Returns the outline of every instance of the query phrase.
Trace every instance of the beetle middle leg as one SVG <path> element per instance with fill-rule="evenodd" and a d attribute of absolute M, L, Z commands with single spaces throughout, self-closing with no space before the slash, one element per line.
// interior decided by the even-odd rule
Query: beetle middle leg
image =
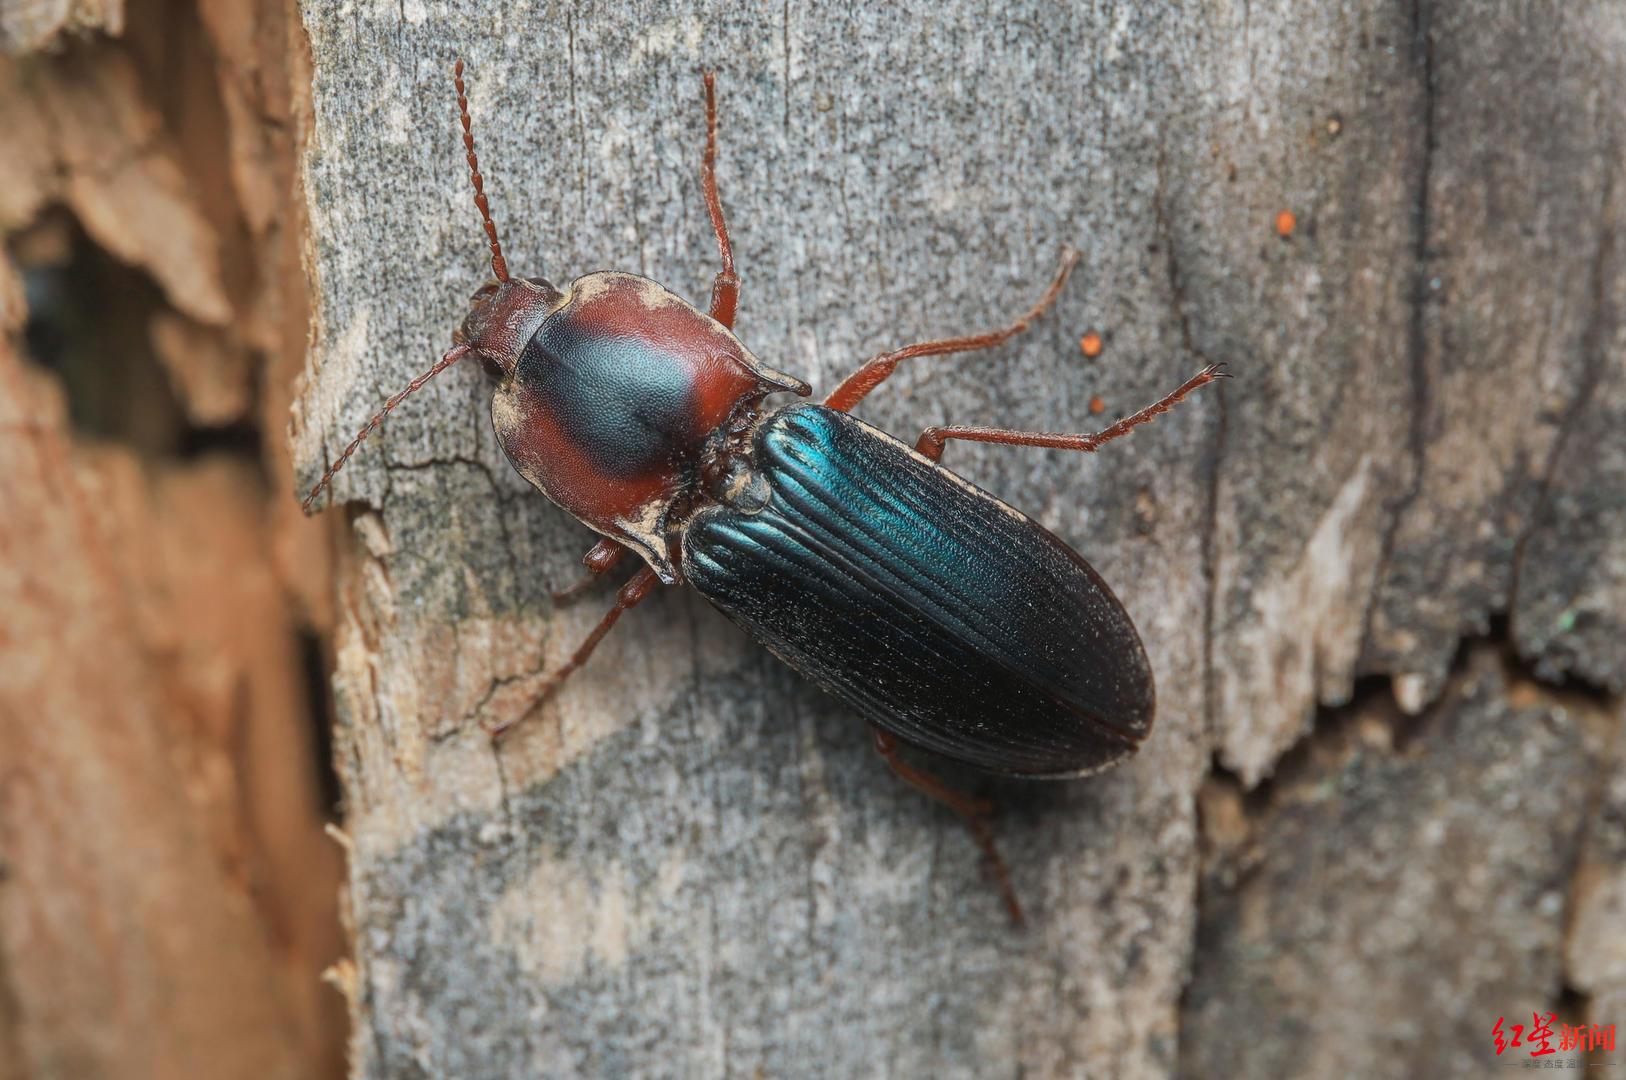
<path fill-rule="evenodd" d="M 555 691 L 561 683 L 586 662 L 600 642 L 624 612 L 635 606 L 648 596 L 660 581 L 652 569 L 644 567 L 620 589 L 615 603 L 564 664 L 546 677 L 540 688 L 534 692 L 527 703 L 508 718 L 498 723 L 485 726 L 489 734 L 494 740 L 526 717 Z"/>
<path fill-rule="evenodd" d="M 915 450 L 934 462 L 939 460 L 949 439 L 1093 452 L 1106 442 L 1130 432 L 1133 428 L 1169 411 L 1195 389 L 1221 378 L 1230 377 L 1222 363 L 1208 366 L 1165 397 L 1095 434 L 1072 434 L 1020 431 L 968 425 L 950 425 L 925 429 L 917 442 Z"/>
<path fill-rule="evenodd" d="M 707 131 L 702 170 L 703 190 L 709 216 L 718 243 L 722 268 L 714 278 L 709 315 L 730 330 L 735 320 L 739 290 L 739 280 L 735 270 L 730 239 L 728 234 L 716 185 L 715 168 L 718 123 L 714 81 L 715 71 L 704 74 Z"/>
<path fill-rule="evenodd" d="M 1010 877 L 1008 868 L 998 850 L 986 820 L 993 808 L 990 800 L 969 796 L 951 787 L 941 780 L 901 760 L 897 741 L 879 728 L 871 726 L 873 745 L 893 773 L 908 784 L 954 811 L 965 823 L 989 862 L 1013 923 L 1019 927 L 1025 923 L 1024 914 Z"/>
<path fill-rule="evenodd" d="M 997 330 L 987 333 L 919 343 L 873 357 L 845 379 L 823 402 L 826 407 L 839 411 L 848 411 L 890 376 L 901 360 L 985 349 L 998 345 L 1028 328 L 1056 299 L 1078 257 L 1077 251 L 1064 246 L 1060 265 L 1049 287 L 1034 305 L 1017 320 Z"/>

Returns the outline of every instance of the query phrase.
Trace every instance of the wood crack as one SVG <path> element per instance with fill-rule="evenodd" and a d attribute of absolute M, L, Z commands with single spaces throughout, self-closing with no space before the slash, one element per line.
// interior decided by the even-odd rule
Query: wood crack
<path fill-rule="evenodd" d="M 1412 470 L 1406 488 L 1394 501 L 1380 545 L 1357 655 L 1356 672 L 1376 672 L 1380 663 L 1373 655 L 1374 621 L 1383 602 L 1398 535 L 1405 516 L 1422 492 L 1426 461 L 1427 425 L 1431 397 L 1428 370 L 1428 310 L 1431 293 L 1430 258 L 1431 213 L 1430 198 L 1436 142 L 1436 92 L 1434 50 L 1428 0 L 1414 0 L 1412 11 L 1412 35 L 1413 63 L 1420 71 L 1422 83 L 1422 148 L 1413 213 L 1413 271 L 1408 297 L 1410 309 L 1407 344 L 1412 409 L 1406 447 Z"/>
<path fill-rule="evenodd" d="M 1219 692 L 1215 653 L 1218 628 L 1216 624 L 1220 604 L 1217 557 L 1220 486 L 1228 440 L 1228 413 L 1223 385 L 1214 389 L 1218 416 L 1201 481 L 1205 500 L 1199 543 L 1203 577 L 1207 584 L 1203 601 L 1202 667 L 1204 728 L 1207 741 L 1211 744 L 1219 738 Z M 1179 324 L 1183 347 L 1199 364 L 1211 363 L 1205 351 L 1195 343 L 1172 222 L 1166 203 L 1167 147 L 1161 147 L 1159 153 L 1153 203 L 1155 230 L 1164 251 L 1172 305 Z"/>

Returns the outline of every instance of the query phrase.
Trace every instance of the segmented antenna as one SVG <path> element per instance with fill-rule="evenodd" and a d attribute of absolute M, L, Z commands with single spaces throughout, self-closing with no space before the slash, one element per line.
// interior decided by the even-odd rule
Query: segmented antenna
<path fill-rule="evenodd" d="M 463 76 L 464 62 L 460 57 L 456 62 L 454 70 L 454 80 L 468 162 L 475 194 L 474 202 L 480 211 L 492 254 L 491 265 L 496 278 L 502 283 L 511 280 L 501 251 L 496 230 L 489 211 L 488 202 L 483 190 L 483 178 L 478 168 Z"/>
<path fill-rule="evenodd" d="M 307 511 L 336 474 L 354 454 L 361 444 L 395 407 L 435 376 L 473 350 L 468 344 L 458 344 L 451 349 L 431 368 L 389 399 L 359 432 L 336 460 L 330 465 L 302 503 L 302 508 Z M 475 203 L 481 214 L 492 255 L 491 262 L 493 272 L 500 282 L 508 282 L 510 278 L 483 190 L 483 179 L 478 168 L 463 76 L 465 62 L 459 57 L 454 67 L 454 81 L 467 157 L 475 194 Z"/>
<path fill-rule="evenodd" d="M 302 509 L 308 511 L 316 498 L 329 484 L 332 478 L 344 465 L 370 433 L 382 422 L 386 415 L 407 397 L 472 350 L 468 344 L 458 344 L 451 349 L 429 370 L 415 379 L 386 402 L 382 408 L 360 431 L 342 453 L 325 472 L 319 481 L 302 503 Z"/>

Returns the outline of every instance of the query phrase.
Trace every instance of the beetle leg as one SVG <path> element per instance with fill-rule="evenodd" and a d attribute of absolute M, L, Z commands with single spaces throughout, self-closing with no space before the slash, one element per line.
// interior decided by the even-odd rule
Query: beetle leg
<path fill-rule="evenodd" d="M 899 362 L 906 359 L 950 354 L 993 347 L 1024 331 L 1054 302 L 1078 257 L 1077 252 L 1070 247 L 1064 247 L 1060 265 L 1049 287 L 1036 303 L 1018 319 L 1002 328 L 988 333 L 913 344 L 898 350 L 873 357 L 842 382 L 823 403 L 826 407 L 839 411 L 848 411 L 892 374 Z"/>
<path fill-rule="evenodd" d="M 573 585 L 551 594 L 555 603 L 566 601 L 595 584 L 606 572 L 615 566 L 626 553 L 628 549 L 618 542 L 608 538 L 602 538 L 585 555 L 582 560 L 587 568 L 587 576 Z"/>
<path fill-rule="evenodd" d="M 623 613 L 645 599 L 659 582 L 655 572 L 646 565 L 619 590 L 616 602 L 566 662 L 547 677 L 525 706 L 500 723 L 485 725 L 489 735 L 495 739 L 526 717 L 559 687 L 561 683 L 585 663 L 599 643 Z"/>
<path fill-rule="evenodd" d="M 1066 449 L 1093 452 L 1103 444 L 1170 410 L 1194 390 L 1217 379 L 1230 377 L 1221 364 L 1211 364 L 1167 396 L 1095 434 L 1071 434 L 1019 431 L 967 425 L 951 425 L 926 429 L 917 442 L 915 450 L 933 461 L 939 461 L 947 440 L 954 439 L 1013 445 Z"/>
<path fill-rule="evenodd" d="M 894 773 L 901 779 L 964 817 L 975 818 L 987 816 L 993 809 L 990 800 L 969 796 L 956 790 L 937 778 L 904 762 L 900 756 L 896 739 L 873 725 L 871 731 L 874 748 Z"/>
<path fill-rule="evenodd" d="M 900 760 L 896 739 L 872 725 L 871 730 L 874 747 L 894 774 L 911 786 L 946 806 L 961 817 L 989 862 L 1013 923 L 1019 927 L 1026 921 L 1011 879 L 1008 868 L 999 852 L 986 821 L 993 808 L 990 800 L 969 796 L 951 787 L 941 780 Z"/>
<path fill-rule="evenodd" d="M 731 246 L 716 185 L 715 168 L 718 123 L 714 81 L 715 71 L 704 75 L 707 132 L 702 169 L 703 190 L 710 220 L 718 243 L 722 268 L 714 278 L 709 314 L 725 327 L 732 328 L 737 308 L 739 283 L 735 270 Z"/>

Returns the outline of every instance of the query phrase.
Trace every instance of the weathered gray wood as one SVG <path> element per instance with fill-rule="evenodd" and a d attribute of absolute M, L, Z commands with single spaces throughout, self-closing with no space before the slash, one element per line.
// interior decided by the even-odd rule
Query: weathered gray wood
<path fill-rule="evenodd" d="M 1475 649 L 1461 678 L 1449 683 L 1439 709 L 1422 723 L 1400 721 L 1392 702 L 1366 702 L 1293 754 L 1252 808 L 1232 783 L 1215 782 L 1202 794 L 1208 846 L 1193 975 L 1185 1004 L 1181 1076 L 1483 1076 L 1498 1062 L 1491 1033 L 1498 1016 L 1529 1029 L 1532 1012 L 1556 1012 L 1571 1026 L 1586 1019 L 1559 999 L 1564 986 L 1599 994 L 1599 1024 L 1619 1016 L 1619 961 L 1581 962 L 1566 954 L 1564 912 L 1575 904 L 1576 871 L 1608 741 L 1620 718 L 1584 703 L 1519 692 L 1500 670 L 1494 649 Z M 1619 911 L 1576 933 L 1582 957 L 1618 953 Z M 1605 879 L 1620 880 L 1618 853 L 1599 864 Z M 1576 974 L 1612 966 L 1609 976 L 1590 985 Z M 1529 1058 L 1525 1048 L 1499 1060 Z"/>
<path fill-rule="evenodd" d="M 1071 539 L 1125 598 L 1159 674 L 1159 725 L 1137 762 L 1088 783 L 1002 786 L 999 834 L 1033 924 L 1013 933 L 956 822 L 886 776 L 858 723 L 740 636 L 692 594 L 661 595 L 628 617 L 557 701 L 494 751 L 475 723 L 513 679 L 567 654 L 609 596 L 554 612 L 546 592 L 573 579 L 591 536 L 528 489 L 500 458 L 477 369 L 454 369 L 394 416 L 334 485 L 351 516 L 336 675 L 357 941 L 356 1053 L 359 1075 L 1199 1075 L 1231 1045 L 1210 1012 L 1180 1009 L 1196 938 L 1201 853 L 1194 797 L 1217 760 L 1251 787 L 1310 729 L 1317 705 L 1349 699 L 1361 674 L 1389 675 L 1401 707 L 1422 711 L 1442 693 L 1459 643 L 1505 613 L 1527 659 L 1609 689 L 1626 679 L 1623 495 L 1620 146 L 1626 16 L 1613 4 L 1284 4 L 816 6 L 708 5 L 375 6 L 306 2 L 317 81 L 308 183 L 317 312 L 312 371 L 292 432 L 307 481 L 378 405 L 444 349 L 485 266 L 456 135 L 448 70 L 464 54 L 482 160 L 511 266 L 562 280 L 601 267 L 637 270 L 699 299 L 716 266 L 698 187 L 702 66 L 721 67 L 721 184 L 745 284 L 738 331 L 759 355 L 826 388 L 868 354 L 909 340 L 992 325 L 1031 302 L 1066 241 L 1085 257 L 1054 313 L 1003 350 L 905 368 L 860 413 L 905 436 L 945 419 L 1080 430 L 1096 394 L 1116 413 L 1149 401 L 1206 361 L 1230 360 L 1239 379 L 1095 457 L 953 445 L 947 461 Z M 1596 815 L 1618 710 L 1587 745 L 1549 740 L 1575 786 L 1516 806 L 1532 836 Z M 1509 972 L 1558 970 L 1568 900 L 1526 913 L 1546 928 L 1528 965 L 1461 969 L 1468 999 L 1490 1003 Z M 1349 882 L 1333 873 L 1283 897 L 1312 905 Z M 1544 714 L 1486 706 L 1504 739 Z M 1482 935 L 1501 942 L 1518 933 L 1507 908 L 1485 913 Z M 1107 335 L 1101 359 L 1085 361 L 1076 340 L 1089 327 Z M 1604 966 L 1585 992 L 1606 995 L 1626 974 Z M 1597 857 L 1601 881 L 1626 881 L 1626 860 Z M 1205 891 L 1205 925 L 1223 926 L 1224 897 Z M 1407 873 L 1456 872 L 1402 851 Z M 1603 901 L 1586 902 L 1606 928 L 1626 922 Z M 1268 1010 L 1255 981 L 1224 988 Z M 1291 238 L 1276 235 L 1281 209 L 1298 215 Z"/>

